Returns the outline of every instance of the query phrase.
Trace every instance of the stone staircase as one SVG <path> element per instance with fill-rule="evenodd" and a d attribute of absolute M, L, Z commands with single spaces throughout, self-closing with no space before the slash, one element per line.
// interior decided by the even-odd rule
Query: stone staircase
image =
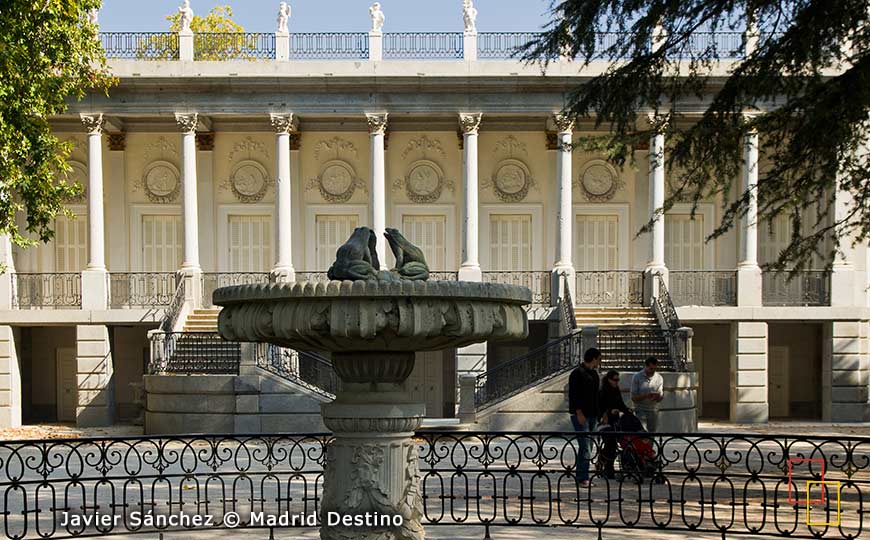
<path fill-rule="evenodd" d="M 659 327 L 658 321 L 652 311 L 646 307 L 576 307 L 574 312 L 578 328 L 591 325 L 603 328 L 638 327 Z"/>
<path fill-rule="evenodd" d="M 218 318 L 220 311 L 219 307 L 214 309 L 195 309 L 188 316 L 184 323 L 183 332 L 206 333 L 216 333 L 218 325 Z"/>
<path fill-rule="evenodd" d="M 598 348 L 602 351 L 602 367 L 609 369 L 638 369 L 647 357 L 654 356 L 659 359 L 659 367 L 666 369 L 672 367 L 669 343 L 653 311 L 647 307 L 579 307 L 574 310 L 578 328 L 595 325 L 599 330 Z"/>

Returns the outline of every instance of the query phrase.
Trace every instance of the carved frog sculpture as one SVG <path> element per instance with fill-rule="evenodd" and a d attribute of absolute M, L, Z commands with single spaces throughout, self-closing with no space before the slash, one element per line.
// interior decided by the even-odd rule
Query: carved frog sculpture
<path fill-rule="evenodd" d="M 377 255 L 376 246 L 376 233 L 368 227 L 357 227 L 346 243 L 337 249 L 335 261 L 327 273 L 329 280 L 361 280 L 376 279 L 380 265 Z"/>
<path fill-rule="evenodd" d="M 410 242 L 395 228 L 385 228 L 385 236 L 396 259 L 396 267 L 391 271 L 397 274 L 401 279 L 414 280 L 427 280 L 429 276 L 429 269 L 424 254 L 421 249 Z"/>

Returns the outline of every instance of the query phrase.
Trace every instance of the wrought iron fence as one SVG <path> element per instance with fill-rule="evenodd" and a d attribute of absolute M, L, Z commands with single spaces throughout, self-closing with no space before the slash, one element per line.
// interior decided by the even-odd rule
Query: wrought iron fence
<path fill-rule="evenodd" d="M 368 59 L 369 53 L 369 37 L 367 33 L 346 33 L 329 32 L 325 33 L 290 33 L 289 59 Z"/>
<path fill-rule="evenodd" d="M 178 280 L 175 273 L 170 272 L 154 273 L 114 273 L 109 273 L 110 299 L 110 307 L 114 309 L 139 307 L 144 308 L 154 308 L 168 306 L 173 300 L 177 287 Z"/>
<path fill-rule="evenodd" d="M 637 371 L 643 367 L 645 359 L 654 355 L 659 361 L 658 367 L 664 371 L 673 371 L 676 367 L 672 359 L 669 345 L 670 331 L 665 331 L 657 328 L 645 327 L 603 327 L 599 329 L 597 347 L 602 351 L 602 360 L 601 364 L 603 368 L 630 371 Z"/>
<path fill-rule="evenodd" d="M 520 58 L 523 46 L 540 38 L 542 34 L 538 32 L 482 32 L 478 34 L 478 58 L 483 59 L 501 59 Z"/>
<path fill-rule="evenodd" d="M 81 273 L 14 273 L 12 277 L 14 307 L 20 309 L 68 309 L 81 308 L 82 304 Z"/>
<path fill-rule="evenodd" d="M 107 58 L 114 59 L 161 60 L 177 60 L 179 56 L 179 42 L 177 33 L 161 32 L 100 32 L 99 37 Z"/>
<path fill-rule="evenodd" d="M 523 355 L 498 364 L 477 376 L 475 386 L 475 407 L 480 408 L 500 402 L 530 387 L 575 367 L 578 363 L 583 350 L 581 333 L 573 333 L 548 343 Z"/>
<path fill-rule="evenodd" d="M 642 435 L 637 433 L 481 432 L 418 431 L 416 435 L 420 472 L 419 489 L 423 499 L 423 524 L 427 527 L 480 527 L 480 537 L 489 537 L 491 529 L 546 528 L 548 534 L 578 535 L 581 528 L 601 537 L 606 531 L 644 530 L 688 536 L 857 539 L 867 526 L 866 500 L 870 489 L 870 438 L 853 436 L 821 437 L 719 433 Z M 19 441 L 0 441 L 0 489 L 4 494 L 2 533 L 9 539 L 58 538 L 178 532 L 191 529 L 271 528 L 253 518 L 259 516 L 304 515 L 319 525 L 324 467 L 332 435 L 323 433 L 294 434 L 170 436 Z M 167 516 L 181 513 L 213 517 L 208 523 L 171 523 Z M 578 465 L 588 464 L 593 485 L 581 488 L 575 480 Z M 74 524 L 64 519 L 64 512 L 91 519 Z M 294 521 L 280 530 L 312 525 Z"/>
<path fill-rule="evenodd" d="M 223 340 L 219 334 L 210 332 L 158 332 L 152 334 L 152 355 L 149 366 L 149 373 L 154 374 L 238 374 L 241 355 L 241 343 Z"/>
<path fill-rule="evenodd" d="M 764 272 L 762 278 L 762 301 L 764 305 L 775 306 L 825 306 L 830 305 L 830 274 L 825 271 L 796 271 L 791 274 L 787 272 L 780 273 L 770 272 Z"/>
<path fill-rule="evenodd" d="M 636 271 L 609 270 L 607 271 L 576 271 L 576 305 L 581 306 L 613 306 L 618 307 L 643 305 L 644 295 L 644 276 L 642 271 Z"/>
<path fill-rule="evenodd" d="M 689 305 L 714 306 L 735 306 L 737 302 L 737 271 L 670 271 L 669 276 L 669 287 L 670 293 L 676 306 Z"/>
<path fill-rule="evenodd" d="M 250 284 L 267 283 L 271 282 L 272 278 L 269 272 L 219 272 L 217 273 L 202 273 L 202 303 L 203 307 L 213 306 L 213 295 L 214 291 L 221 287 Z"/>
<path fill-rule="evenodd" d="M 339 388 L 340 382 L 330 360 L 318 354 L 310 352 L 302 352 L 264 343 L 257 343 L 256 360 L 259 367 L 311 390 L 331 399 L 334 397 Z"/>
<path fill-rule="evenodd" d="M 459 59 L 463 58 L 463 34 L 458 32 L 400 32 L 398 33 L 385 33 L 383 37 L 383 58 L 388 59 Z"/>
<path fill-rule="evenodd" d="M 684 50 L 690 57 L 695 57 L 711 55 L 715 54 L 715 58 L 722 59 L 730 59 L 743 58 L 745 49 L 744 40 L 744 34 L 741 32 L 695 32 L 688 36 L 686 46 Z"/>
<path fill-rule="evenodd" d="M 269 59 L 276 59 L 276 37 L 274 33 L 213 33 L 199 32 L 194 35 L 194 59 L 204 61 L 246 60 Z"/>
<path fill-rule="evenodd" d="M 527 287 L 531 290 L 532 302 L 533 306 L 551 306 L 551 271 L 483 271 L 481 280 L 485 283 L 496 283 L 516 285 Z"/>

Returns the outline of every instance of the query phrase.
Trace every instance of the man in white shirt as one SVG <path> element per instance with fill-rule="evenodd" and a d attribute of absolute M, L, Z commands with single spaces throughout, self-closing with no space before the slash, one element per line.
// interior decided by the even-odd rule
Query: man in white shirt
<path fill-rule="evenodd" d="M 635 407 L 635 414 L 648 432 L 656 432 L 658 425 L 658 414 L 659 404 L 663 398 L 663 379 L 660 374 L 656 373 L 657 360 L 654 356 L 646 359 L 644 369 L 633 375 L 631 386 L 631 397 Z"/>

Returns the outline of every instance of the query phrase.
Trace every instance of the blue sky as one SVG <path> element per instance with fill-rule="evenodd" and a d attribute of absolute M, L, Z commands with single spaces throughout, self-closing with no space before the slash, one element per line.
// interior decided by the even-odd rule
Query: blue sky
<path fill-rule="evenodd" d="M 289 0 L 293 11 L 290 27 L 291 31 L 306 32 L 347 31 L 366 31 L 371 26 L 367 8 L 372 2 L 368 0 Z M 386 18 L 385 31 L 458 31 L 462 29 L 461 0 L 380 0 Z M 182 0 L 103 0 L 104 4 L 100 14 L 100 26 L 102 31 L 165 31 L 169 25 L 164 16 L 177 10 Z M 477 25 L 479 31 L 525 31 L 536 30 L 546 23 L 550 0 L 475 0 L 475 6 L 479 11 Z M 191 0 L 191 5 L 197 15 L 206 13 L 215 5 L 231 5 L 236 19 L 248 32 L 269 32 L 275 30 L 277 9 L 280 0 Z"/>

